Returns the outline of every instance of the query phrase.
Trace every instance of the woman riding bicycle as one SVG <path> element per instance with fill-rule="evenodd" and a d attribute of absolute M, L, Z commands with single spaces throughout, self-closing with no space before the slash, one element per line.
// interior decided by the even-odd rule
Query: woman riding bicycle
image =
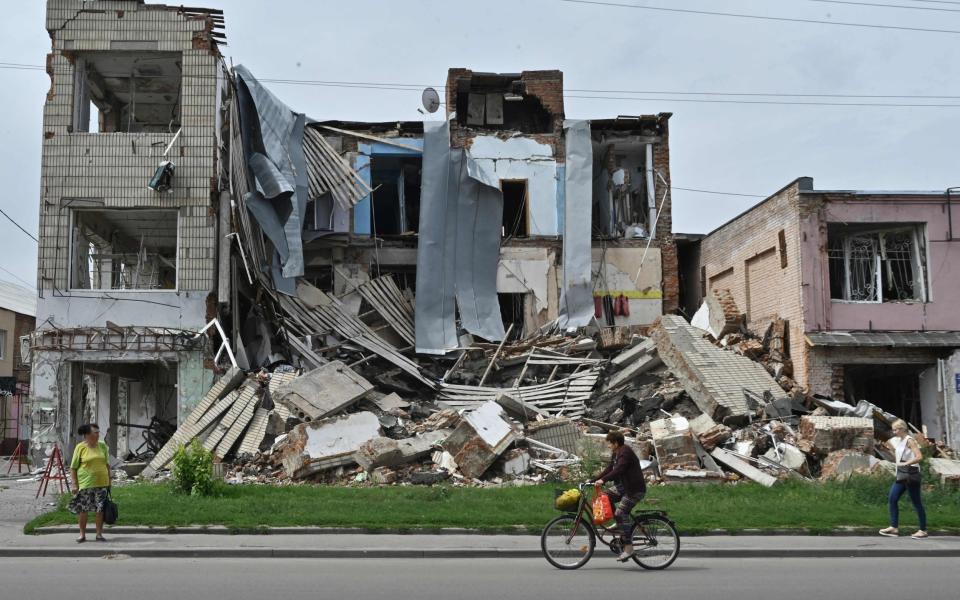
<path fill-rule="evenodd" d="M 633 449 L 626 445 L 624 436 L 621 432 L 610 431 L 605 438 L 612 453 L 610 465 L 598 476 L 595 484 L 600 485 L 609 480 L 616 484 L 616 490 L 607 492 L 612 503 L 616 503 L 615 518 L 621 532 L 620 538 L 623 545 L 623 552 L 617 557 L 620 562 L 628 561 L 634 553 L 631 536 L 631 519 L 630 514 L 635 505 L 645 496 L 646 486 L 643 471 L 638 458 Z"/>

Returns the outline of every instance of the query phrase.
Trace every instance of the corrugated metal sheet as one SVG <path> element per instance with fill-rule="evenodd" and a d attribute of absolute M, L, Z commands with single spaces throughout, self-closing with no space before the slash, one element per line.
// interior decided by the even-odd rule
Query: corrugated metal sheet
<path fill-rule="evenodd" d="M 816 346 L 851 347 L 883 347 L 887 346 L 943 348 L 960 347 L 960 332 L 956 331 L 873 332 L 872 332 L 823 331 L 806 333 L 806 337 L 811 345 Z"/>

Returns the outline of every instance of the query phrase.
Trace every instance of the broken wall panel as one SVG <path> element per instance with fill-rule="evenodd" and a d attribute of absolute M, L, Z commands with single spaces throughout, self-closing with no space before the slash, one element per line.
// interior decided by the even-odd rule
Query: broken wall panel
<path fill-rule="evenodd" d="M 659 357 L 680 381 L 686 391 L 702 411 L 719 421 L 741 418 L 753 413 L 755 409 L 745 397 L 746 392 L 757 398 L 762 398 L 768 393 L 772 401 L 789 401 L 789 397 L 763 366 L 747 358 L 717 347 L 703 338 L 703 331 L 694 327 L 681 317 L 672 315 L 665 315 L 656 322 L 650 336 L 656 341 Z"/>

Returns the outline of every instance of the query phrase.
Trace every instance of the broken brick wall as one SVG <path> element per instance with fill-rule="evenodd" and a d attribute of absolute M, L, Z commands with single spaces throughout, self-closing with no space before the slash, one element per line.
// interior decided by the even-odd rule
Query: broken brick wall
<path fill-rule="evenodd" d="M 705 272 L 707 294 L 714 289 L 729 289 L 741 311 L 747 313 L 747 325 L 750 330 L 762 336 L 768 324 L 777 317 L 785 319 L 789 322 L 789 351 L 800 385 L 806 384 L 805 364 L 807 348 L 805 344 L 802 300 L 799 210 L 799 193 L 801 185 L 806 185 L 806 180 L 802 178 L 795 181 L 755 207 L 712 232 L 700 242 L 700 267 Z"/>
<path fill-rule="evenodd" d="M 46 23 L 53 45 L 47 61 L 52 85 L 44 107 L 38 284 L 42 296 L 69 289 L 70 233 L 72 210 L 79 207 L 104 209 L 161 208 L 178 210 L 177 291 L 206 293 L 214 288 L 216 273 L 216 215 L 212 198 L 217 175 L 218 78 L 223 64 L 210 35 L 211 21 L 182 13 L 177 8 L 118 1 L 83 2 L 79 0 L 49 0 Z M 87 133 L 74 130 L 76 56 L 86 52 L 179 52 L 182 72 L 180 109 L 181 135 L 166 158 L 176 163 L 172 193 L 158 193 L 146 188 L 176 130 L 157 133 Z M 197 44 L 196 39 L 206 39 L 206 43 Z"/>

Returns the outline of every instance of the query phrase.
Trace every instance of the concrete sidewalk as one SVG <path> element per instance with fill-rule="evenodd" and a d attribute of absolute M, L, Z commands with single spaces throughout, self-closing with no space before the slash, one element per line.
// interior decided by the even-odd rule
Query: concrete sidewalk
<path fill-rule="evenodd" d="M 86 544 L 77 544 L 74 540 L 76 532 L 7 538 L 0 550 L 0 556 L 69 557 L 98 557 L 113 553 L 141 557 L 288 558 L 524 558 L 541 556 L 538 535 L 486 535 L 316 534 L 225 535 L 144 533 L 140 534 L 122 534 L 107 532 L 108 542 L 94 542 L 91 530 Z M 756 536 L 681 537 L 681 557 L 714 558 L 943 557 L 960 557 L 960 537 L 935 537 L 920 541 L 908 538 L 892 539 L 878 537 Z M 597 553 L 604 554 L 608 549 L 598 545 Z"/>

